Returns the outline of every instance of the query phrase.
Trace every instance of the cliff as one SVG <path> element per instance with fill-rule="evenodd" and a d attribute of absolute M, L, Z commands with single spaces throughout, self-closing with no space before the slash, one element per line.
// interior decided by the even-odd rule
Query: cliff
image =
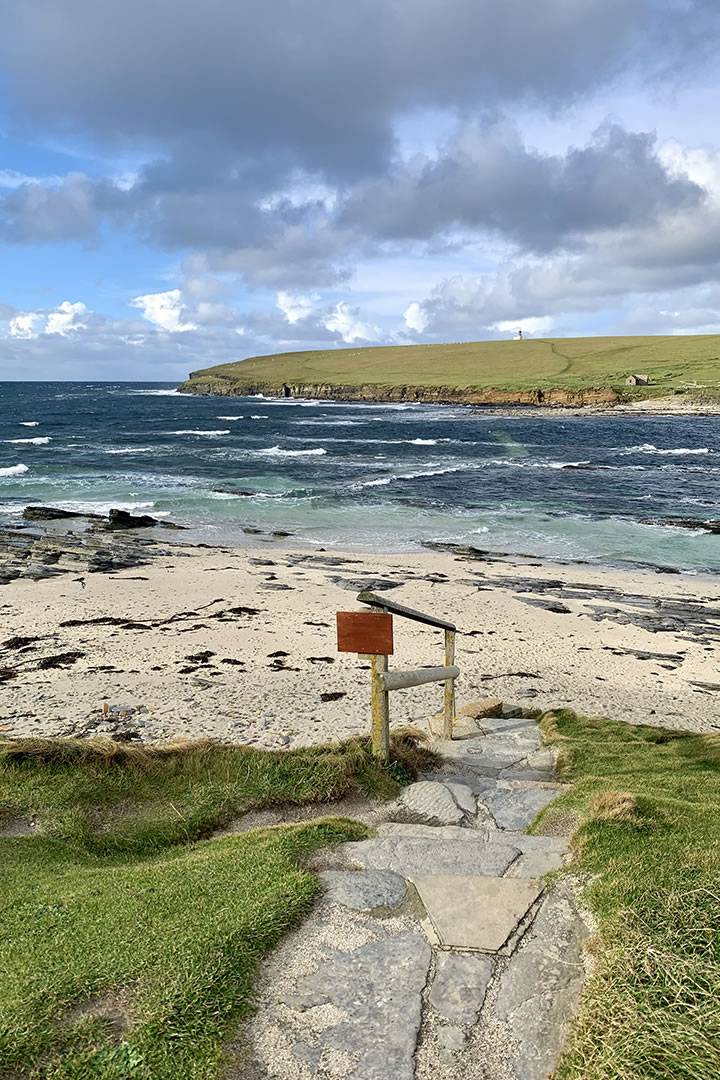
<path fill-rule="evenodd" d="M 444 386 L 409 386 L 307 384 L 247 382 L 218 377 L 208 377 L 203 373 L 191 373 L 189 379 L 178 388 L 181 393 L 224 396 L 249 396 L 260 395 L 278 398 L 298 398 L 355 402 L 393 402 L 482 405 L 491 406 L 535 406 L 554 407 L 609 406 L 617 404 L 623 399 L 611 388 L 576 390 L 561 389 L 514 391 L 492 388 L 485 390 Z"/>
<path fill-rule="evenodd" d="M 332 349 L 254 357 L 193 372 L 180 389 L 184 393 L 241 396 L 260 394 L 271 397 L 348 401 L 409 402 L 507 406 L 521 405 L 559 407 L 601 406 L 688 394 L 720 394 L 720 335 L 689 335 L 685 336 L 510 340 L 426 345 Z M 636 377 L 643 385 L 626 385 Z"/>

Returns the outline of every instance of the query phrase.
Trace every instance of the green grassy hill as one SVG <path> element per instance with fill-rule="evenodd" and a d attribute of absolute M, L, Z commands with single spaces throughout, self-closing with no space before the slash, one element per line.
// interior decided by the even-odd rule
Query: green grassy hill
<path fill-rule="evenodd" d="M 349 396 L 423 400 L 491 398 L 495 393 L 506 398 L 534 395 L 586 399 L 596 391 L 595 399 L 612 401 L 613 397 L 660 396 L 681 392 L 699 395 L 720 394 L 720 335 L 617 337 L 509 340 L 430 345 L 353 348 L 277 354 L 221 365 L 192 373 L 182 388 L 185 392 L 231 394 L 264 392 L 281 396 Z M 625 388 L 625 379 L 633 374 L 649 377 L 651 386 L 635 389 Z"/>

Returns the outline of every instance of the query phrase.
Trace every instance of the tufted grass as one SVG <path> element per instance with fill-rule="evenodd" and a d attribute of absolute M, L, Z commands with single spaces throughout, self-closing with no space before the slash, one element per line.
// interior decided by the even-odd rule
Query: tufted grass
<path fill-rule="evenodd" d="M 366 740 L 290 752 L 268 752 L 203 742 L 158 749 L 119 745 L 109 741 L 17 740 L 0 743 L 0 1038 L 0 1078 L 17 1080 L 210 1080 L 221 1075 L 222 1045 L 233 1024 L 253 1007 L 253 975 L 260 958 L 307 913 L 318 891 L 317 877 L 302 865 L 307 856 L 321 846 L 366 836 L 365 826 L 337 817 L 213 838 L 212 831 L 244 810 L 280 803 L 329 803 L 355 790 L 387 798 L 433 757 L 410 736 L 393 737 L 394 764 L 388 769 L 372 760 Z"/>
<path fill-rule="evenodd" d="M 547 738 L 560 751 L 560 776 L 575 785 L 542 814 L 533 828 L 542 832 L 556 815 L 575 815 L 580 823 L 572 839 L 577 854 L 572 870 L 587 875 L 586 901 L 598 923 L 591 945 L 592 968 L 569 1050 L 554 1076 L 557 1080 L 715 1080 L 720 1074 L 720 738 L 583 717 L 562 709 L 545 715 L 541 722 Z"/>

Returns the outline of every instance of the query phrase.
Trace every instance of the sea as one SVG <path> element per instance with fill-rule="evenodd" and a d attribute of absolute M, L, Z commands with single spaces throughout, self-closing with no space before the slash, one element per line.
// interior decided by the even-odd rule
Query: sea
<path fill-rule="evenodd" d="M 438 405 L 338 403 L 319 401 L 193 396 L 177 393 L 175 384 L 0 382 L 0 525 L 18 523 L 25 505 L 43 503 L 66 509 L 103 513 L 115 507 L 187 525 L 189 532 L 172 534 L 173 540 L 246 546 L 274 531 L 291 533 L 287 546 L 392 553 L 416 551 L 428 542 L 467 544 L 492 552 L 614 565 L 653 565 L 693 573 L 720 572 L 720 535 L 646 522 L 657 518 L 720 519 L 720 417 L 664 417 L 529 411 Z"/>

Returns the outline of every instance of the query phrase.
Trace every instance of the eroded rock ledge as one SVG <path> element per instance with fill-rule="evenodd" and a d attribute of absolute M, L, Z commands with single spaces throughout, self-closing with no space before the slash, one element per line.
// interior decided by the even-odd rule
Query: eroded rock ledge
<path fill-rule="evenodd" d="M 312 398 L 320 400 L 378 402 L 394 402 L 507 406 L 538 406 L 555 407 L 612 406 L 620 403 L 621 397 L 611 388 L 586 389 L 574 391 L 563 389 L 513 391 L 498 389 L 481 389 L 440 386 L 385 386 L 373 384 L 354 385 L 322 383 L 275 383 L 242 381 L 220 373 L 211 376 L 201 373 L 190 373 L 189 379 L 178 388 L 180 393 L 225 396 L 251 396 L 261 394 L 266 397 L 285 398 Z"/>

